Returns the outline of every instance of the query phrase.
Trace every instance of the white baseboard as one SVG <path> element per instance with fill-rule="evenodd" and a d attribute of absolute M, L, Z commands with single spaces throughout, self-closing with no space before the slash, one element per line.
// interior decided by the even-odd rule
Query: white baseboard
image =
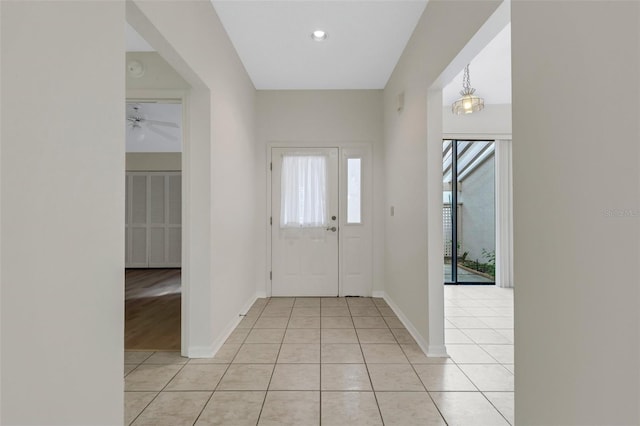
<path fill-rule="evenodd" d="M 423 352 L 429 357 L 448 357 L 445 346 L 429 346 L 425 339 L 421 335 L 416 328 L 386 292 L 380 292 L 387 303 L 394 312 L 398 318 L 409 332 Z"/>
<path fill-rule="evenodd" d="M 251 307 L 259 297 L 256 293 L 249 298 L 249 299 L 235 317 L 231 320 L 229 322 L 222 333 L 209 347 L 190 347 L 187 354 L 189 358 L 212 358 L 218 351 L 243 318 L 243 316 Z"/>
<path fill-rule="evenodd" d="M 445 345 L 428 345 L 427 347 L 427 351 L 425 352 L 428 357 L 444 357 L 448 358 L 449 356 L 447 353 Z"/>
<path fill-rule="evenodd" d="M 213 345 L 207 347 L 201 346 L 195 346 L 189 347 L 186 356 L 189 358 L 212 358 L 214 353 L 213 350 Z"/>
<path fill-rule="evenodd" d="M 266 291 L 257 291 L 256 294 L 256 298 L 267 298 L 267 296 Z"/>
<path fill-rule="evenodd" d="M 242 315 L 248 311 L 257 299 L 266 297 L 266 292 L 256 292 L 245 304 L 236 317 L 228 323 L 220 337 L 207 347 L 188 347 L 187 357 L 191 358 L 212 358 L 222 346 L 229 336 L 235 329 L 242 319 Z M 383 291 L 373 291 L 372 296 L 384 299 L 426 355 L 430 357 L 448 357 L 445 345 L 430 346 L 419 333 L 416 328 L 392 299 Z"/>

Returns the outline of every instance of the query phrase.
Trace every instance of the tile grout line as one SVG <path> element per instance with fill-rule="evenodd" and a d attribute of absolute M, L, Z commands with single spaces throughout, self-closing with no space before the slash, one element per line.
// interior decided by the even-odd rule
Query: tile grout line
<path fill-rule="evenodd" d="M 509 370 L 505 365 L 509 365 L 501 362 L 478 343 L 474 342 L 466 346 L 476 346 L 489 356 L 496 363 L 459 363 L 452 359 L 453 363 L 473 385 L 478 390 L 472 391 L 433 391 L 439 393 L 455 392 L 466 393 L 481 393 L 483 397 L 489 404 L 508 424 L 511 424 L 503 412 L 490 400 L 486 394 L 488 392 L 492 392 L 509 394 L 513 394 L 513 391 L 482 391 L 478 386 L 467 374 L 462 368 L 466 365 L 499 365 L 513 375 L 514 373 Z M 258 424 L 266 403 L 266 398 L 278 364 L 278 360 L 285 342 L 285 338 L 293 317 L 293 311 L 295 308 L 295 303 L 298 298 L 293 298 L 293 304 L 289 313 L 282 338 L 280 339 L 279 348 L 274 365 L 260 410 L 257 421 Z M 351 305 L 346 303 L 349 314 L 350 321 L 356 336 L 361 355 L 366 368 L 367 374 L 382 423 L 384 424 L 380 404 L 377 397 L 377 393 L 373 386 L 371 375 L 369 369 L 369 364 L 364 356 L 363 343 L 357 332 Z M 150 391 L 157 393 L 151 400 L 131 422 L 130 424 L 135 423 L 158 398 L 160 394 L 170 392 L 167 388 L 172 381 L 183 371 L 186 365 L 190 364 L 189 359 L 186 363 L 182 364 L 175 374 L 171 377 L 160 391 Z M 320 313 L 319 340 L 320 358 L 319 367 L 320 371 L 319 384 L 319 395 L 320 407 L 319 405 L 320 424 L 322 424 L 322 374 L 323 370 L 322 353 L 322 347 L 324 340 L 322 337 L 322 309 Z M 200 419 L 204 410 L 211 401 L 214 395 L 219 389 L 220 383 L 239 354 L 240 350 L 238 349 L 234 354 L 221 376 L 209 397 L 203 406 L 195 420 L 194 425 Z M 426 387 L 416 370 L 416 366 L 409 359 L 409 363 L 413 372 L 417 375 L 423 387 L 443 420 L 448 424 L 447 420 L 443 416 L 430 391 Z M 387 323 L 387 329 L 389 329 L 394 337 L 394 341 L 393 345 L 398 345 L 405 357 L 409 358 L 407 354 L 407 349 L 402 347 L 398 337 L 393 333 L 393 329 Z M 257 319 L 247 332 L 245 336 L 241 338 L 239 346 L 241 348 L 246 345 L 250 334 L 256 330 L 255 325 Z M 161 351 L 154 351 L 141 362 L 136 364 L 133 369 L 124 376 L 125 378 L 135 371 L 156 353 Z M 487 343 L 483 345 L 498 346 L 514 346 L 508 342 L 506 343 Z M 270 302 L 266 302 L 261 308 L 258 315 L 259 320 Z M 384 321 L 384 315 L 382 315 L 381 307 L 374 303 L 377 311 Z M 454 324 L 452 328 L 460 331 L 465 335 L 467 334 Z M 497 333 L 497 329 L 488 326 L 485 330 L 490 330 Z M 353 309 L 360 309 L 360 306 L 354 304 Z M 297 364 L 316 364 L 312 362 L 307 363 L 294 363 Z M 350 364 L 348 363 L 330 363 L 333 364 Z M 344 391 L 334 390 L 337 392 L 346 392 Z M 356 392 L 369 392 L 364 390 Z M 364 316 L 374 316 L 370 314 Z M 158 364 L 162 366 L 168 364 Z M 138 391 L 128 391 L 132 393 Z M 148 366 L 153 364 L 144 364 Z M 405 391 L 408 392 L 416 392 L 414 391 Z M 509 413 L 510 409 L 505 412 Z M 388 392 L 396 392 L 391 390 Z M 466 344 L 459 344 L 463 346 Z"/>
<path fill-rule="evenodd" d="M 460 366 L 452 357 L 449 358 L 458 369 L 476 389 L 475 391 L 431 391 L 423 384 L 427 393 L 433 404 L 445 423 L 448 425 L 449 423 L 438 405 L 431 394 L 432 392 L 445 393 L 449 392 L 462 393 L 460 392 L 469 393 L 482 393 L 482 392 L 478 386 L 464 371 Z M 452 323 L 453 324 L 455 329 L 460 331 L 461 332 L 465 335 L 466 335 L 459 327 Z M 468 344 L 471 345 L 479 346 L 478 344 L 474 342 L 473 344 Z M 411 363 L 411 365 L 414 369 L 415 372 L 415 367 L 413 363 Z M 503 417 L 499 410 L 498 411 L 496 407 L 496 411 Z M 496 365 L 494 364 L 482 364 L 485 365 Z M 482 394 L 485 399 L 487 397 L 483 394 Z M 446 317 L 445 315 L 445 319 L 449 319 Z M 420 378 L 419 374 L 417 378 Z M 419 380 L 422 382 L 422 379 Z M 490 353 L 489 356 L 491 356 Z M 508 420 L 507 423 L 509 423 Z M 417 370 L 416 373 L 417 375 Z"/>
<path fill-rule="evenodd" d="M 128 424 L 128 425 L 132 425 L 149 406 L 157 397 L 160 393 L 161 392 L 157 392 L 157 394 L 150 400 L 148 404 L 146 404 L 144 408 L 140 411 L 140 413 L 131 420 Z"/>
<path fill-rule="evenodd" d="M 438 412 L 440 416 L 447 426 L 449 424 L 447 420 L 439 407 L 433 398 L 430 391 L 427 388 L 422 379 L 417 372 L 415 368 L 415 365 L 409 361 L 409 363 L 412 369 L 420 381 L 420 382 L 425 390 L 426 393 L 431 401 Z M 442 364 L 440 365 L 444 365 L 446 364 Z"/>
<path fill-rule="evenodd" d="M 322 425 L 322 366 L 322 306 L 322 302 L 320 298 L 319 303 L 320 307 L 319 308 L 320 317 L 319 332 L 319 374 L 320 374 L 319 379 L 319 417 L 318 421 L 320 426 Z"/>
<path fill-rule="evenodd" d="M 448 422 L 433 398 L 431 394 L 422 380 L 422 379 L 417 372 L 415 368 L 415 365 L 411 362 L 404 349 L 394 334 L 394 338 L 407 360 L 412 370 L 417 377 L 425 391 L 425 392 L 438 412 L 442 420 L 443 420 L 447 426 Z"/>
<path fill-rule="evenodd" d="M 361 340 L 354 323 L 354 330 L 358 339 L 358 343 L 367 373 L 376 405 L 381 422 L 383 426 L 385 422 L 382 414 L 379 402 L 377 397 L 375 388 L 374 388 L 369 369 L 369 364 L 366 359 L 362 346 Z M 351 315 L 351 308 L 347 302 L 348 310 Z M 352 322 L 353 324 L 353 318 L 354 317 L 350 316 Z M 376 305 L 376 308 L 380 314 L 379 308 L 378 310 Z"/>
<path fill-rule="evenodd" d="M 278 363 L 278 358 L 279 358 L 283 343 L 281 342 L 274 362 L 273 369 L 270 376 L 269 381 L 265 390 L 265 394 L 260 411 L 257 418 L 256 425 L 260 422 L 260 419 L 263 412 L 266 401 L 273 376 L 275 372 L 276 367 Z M 294 300 L 294 305 L 292 305 L 291 311 L 287 319 L 287 323 L 285 327 L 285 335 L 289 324 L 293 310 L 293 306 L 295 305 L 295 297 Z M 271 301 L 273 299 L 270 297 L 266 305 L 265 303 L 265 309 Z M 284 334 L 283 336 L 283 342 L 284 340 Z M 262 312 L 260 316 L 262 316 Z"/>
<path fill-rule="evenodd" d="M 148 408 L 158 397 L 166 388 L 171 381 L 181 372 L 183 368 L 187 365 L 188 361 L 181 365 L 181 366 L 175 374 L 167 381 L 163 387 L 154 397 L 144 408 L 129 424 L 132 425 Z M 149 359 L 152 355 L 161 351 L 156 351 L 145 360 L 145 361 Z M 173 364 L 157 364 L 160 365 L 175 365 Z M 152 363 L 147 365 L 153 365 Z"/>
<path fill-rule="evenodd" d="M 502 411 L 498 409 L 492 401 L 487 397 L 483 391 L 479 391 L 482 395 L 500 415 L 501 416 L 502 416 L 507 423 L 507 424 L 511 425 L 511 423 L 502 412 Z"/>
<path fill-rule="evenodd" d="M 157 397 L 160 393 L 159 390 L 156 394 L 145 406 L 128 424 L 128 425 L 132 425 L 137 419 L 149 406 Z M 134 368 L 134 370 L 138 368 L 142 363 L 150 358 L 155 352 L 152 352 L 148 357 Z M 132 371 L 128 373 L 125 377 L 130 374 L 133 370 Z M 126 395 L 126 391 L 125 389 L 125 393 Z"/>
<path fill-rule="evenodd" d="M 274 368 L 272 371 L 270 379 L 268 385 L 267 383 L 267 388 L 265 391 L 265 393 L 260 410 L 256 419 L 256 426 L 258 425 L 266 400 L 269 385 L 270 385 L 271 378 L 275 369 L 275 365 L 274 363 Z M 271 299 L 271 297 L 269 297 L 267 302 L 266 302 L 262 308 L 258 317 L 258 319 L 261 317 L 264 310 L 269 303 Z M 246 342 L 246 340 L 251 332 L 254 328 L 253 326 L 252 326 L 244 341 Z M 277 356 L 279 356 L 279 352 L 278 350 L 278 354 Z M 276 363 L 277 361 L 277 357 L 276 358 Z M 241 347 L 242 349 L 242 344 Z M 238 351 L 239 352 L 240 348 Z"/>
<path fill-rule="evenodd" d="M 427 395 L 428 395 L 434 406 L 438 412 L 442 419 L 445 423 L 447 425 L 449 425 L 449 423 L 442 412 L 440 408 L 437 404 L 433 398 L 430 391 L 426 390 Z M 425 388 L 426 389 L 426 385 Z"/>
<path fill-rule="evenodd" d="M 486 396 L 485 392 L 492 392 L 490 391 L 482 391 L 478 386 L 467 374 L 460 366 L 463 365 L 469 365 L 468 363 L 460 364 L 452 359 L 454 363 L 468 380 L 478 389 L 478 391 L 482 396 L 497 412 L 507 423 L 507 424 L 511 425 L 511 423 L 502 412 L 502 411 L 497 408 L 490 399 Z M 481 344 L 474 341 L 473 345 L 477 346 L 478 348 L 482 350 L 486 353 L 492 358 L 498 362 L 497 364 L 475 363 L 470 364 L 472 365 L 499 365 L 511 373 L 504 365 L 503 363 L 499 361 L 483 348 L 482 348 Z M 495 327 L 488 327 L 484 328 L 500 334 Z M 459 330 L 465 335 L 470 338 L 462 329 L 454 325 L 454 327 Z M 513 391 L 497 391 L 495 392 L 513 393 Z M 507 346 L 513 346 L 513 343 L 501 344 Z M 470 317 L 477 319 L 481 321 L 478 317 L 473 315 Z M 484 305 L 490 308 L 492 306 Z M 477 300 L 474 297 L 473 300 Z M 504 317 L 503 315 L 498 317 Z"/>
<path fill-rule="evenodd" d="M 158 351 L 150 351 L 150 354 L 140 362 L 136 364 L 134 368 L 124 375 L 123 379 L 125 378 L 134 371 Z M 127 364 L 125 361 L 124 365 L 126 366 Z M 133 352 L 137 352 L 135 351 L 130 351 Z M 127 352 L 125 349 L 125 353 Z"/>
<path fill-rule="evenodd" d="M 231 366 L 235 358 L 239 352 L 239 348 L 226 366 L 224 373 L 221 376 L 213 390 L 211 394 L 203 406 L 195 420 L 194 419 L 193 425 L 195 425 L 198 421 L 202 415 L 202 414 L 218 389 L 219 385 Z M 249 333 L 248 332 L 240 344 L 241 348 L 248 337 Z M 260 315 L 264 308 L 263 306 Z M 234 332 L 237 328 L 233 330 Z M 226 344 L 226 340 L 224 344 L 222 345 Z M 193 364 L 196 365 L 198 364 Z M 212 364 L 215 365 L 217 364 Z"/>

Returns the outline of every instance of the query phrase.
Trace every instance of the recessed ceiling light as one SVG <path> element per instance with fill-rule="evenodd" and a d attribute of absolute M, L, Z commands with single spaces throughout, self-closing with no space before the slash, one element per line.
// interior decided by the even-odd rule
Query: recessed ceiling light
<path fill-rule="evenodd" d="M 312 32 L 311 37 L 314 41 L 324 41 L 327 37 L 328 36 L 326 32 L 322 30 L 316 30 Z"/>

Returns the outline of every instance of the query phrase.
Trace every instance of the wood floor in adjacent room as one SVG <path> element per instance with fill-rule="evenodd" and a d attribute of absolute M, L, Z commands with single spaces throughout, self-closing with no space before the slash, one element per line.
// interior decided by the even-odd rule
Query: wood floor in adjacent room
<path fill-rule="evenodd" d="M 125 274 L 125 350 L 180 350 L 181 316 L 181 269 L 126 269 Z"/>

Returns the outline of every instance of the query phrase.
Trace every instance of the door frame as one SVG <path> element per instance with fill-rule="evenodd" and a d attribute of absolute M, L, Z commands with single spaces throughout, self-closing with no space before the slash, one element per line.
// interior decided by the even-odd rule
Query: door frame
<path fill-rule="evenodd" d="M 190 90 L 150 89 L 127 89 L 125 102 L 142 102 L 157 101 L 180 102 L 182 106 L 182 127 L 181 178 L 181 202 L 182 206 L 181 249 L 181 354 L 187 357 L 189 348 L 190 302 L 190 248 L 191 244 L 190 235 L 190 222 L 191 202 L 189 188 L 191 179 L 190 172 L 190 146 L 189 142 L 190 128 L 189 114 L 190 100 Z M 125 176 L 127 171 L 125 163 L 124 168 Z"/>
<path fill-rule="evenodd" d="M 458 142 L 467 142 L 494 143 L 494 152 L 493 156 L 495 162 L 495 151 L 498 141 L 497 139 L 483 138 L 458 138 L 448 139 L 443 136 L 442 142 L 449 140 L 452 144 L 452 185 L 451 189 L 452 195 L 451 211 L 452 233 L 451 237 L 452 245 L 451 274 L 452 282 L 444 282 L 444 285 L 497 285 L 496 277 L 493 281 L 487 282 L 481 282 L 459 281 L 457 278 L 457 262 L 458 258 L 457 251 L 457 243 L 461 235 L 458 228 L 459 222 L 459 212 L 457 206 L 457 184 L 456 179 L 458 176 L 457 157 L 454 158 L 453 154 L 458 155 Z M 494 162 L 494 177 L 493 181 L 494 197 L 494 247 L 497 247 L 498 234 L 500 225 L 497 220 L 497 205 L 499 195 L 496 190 L 497 176 L 497 169 Z M 495 263 L 495 269 L 498 270 L 498 259 L 496 256 Z M 443 246 L 448 236 L 443 235 Z M 490 158 L 487 157 L 477 168 Z M 456 277 L 455 281 L 452 277 Z"/>
<path fill-rule="evenodd" d="M 265 280 L 266 297 L 272 297 L 272 283 L 271 276 L 273 256 L 272 249 L 272 226 L 269 219 L 272 213 L 272 174 L 270 168 L 273 148 L 284 148 L 288 149 L 303 148 L 337 148 L 339 157 L 338 168 L 338 211 L 342 211 L 341 199 L 343 179 L 343 153 L 345 149 L 361 150 L 369 166 L 369 173 L 362 173 L 363 183 L 363 200 L 362 204 L 363 210 L 369 218 L 369 226 L 370 250 L 368 254 L 371 277 L 373 273 L 373 188 L 374 164 L 372 143 L 354 142 L 317 141 L 310 142 L 282 141 L 267 142 L 265 167 L 266 173 L 266 203 L 265 216 L 266 242 L 266 261 L 264 274 Z M 342 258 L 344 239 L 344 233 L 339 232 L 338 239 L 338 293 L 340 297 L 344 296 L 344 263 Z M 371 278 L 367 293 L 371 297 L 373 289 L 373 280 Z"/>

